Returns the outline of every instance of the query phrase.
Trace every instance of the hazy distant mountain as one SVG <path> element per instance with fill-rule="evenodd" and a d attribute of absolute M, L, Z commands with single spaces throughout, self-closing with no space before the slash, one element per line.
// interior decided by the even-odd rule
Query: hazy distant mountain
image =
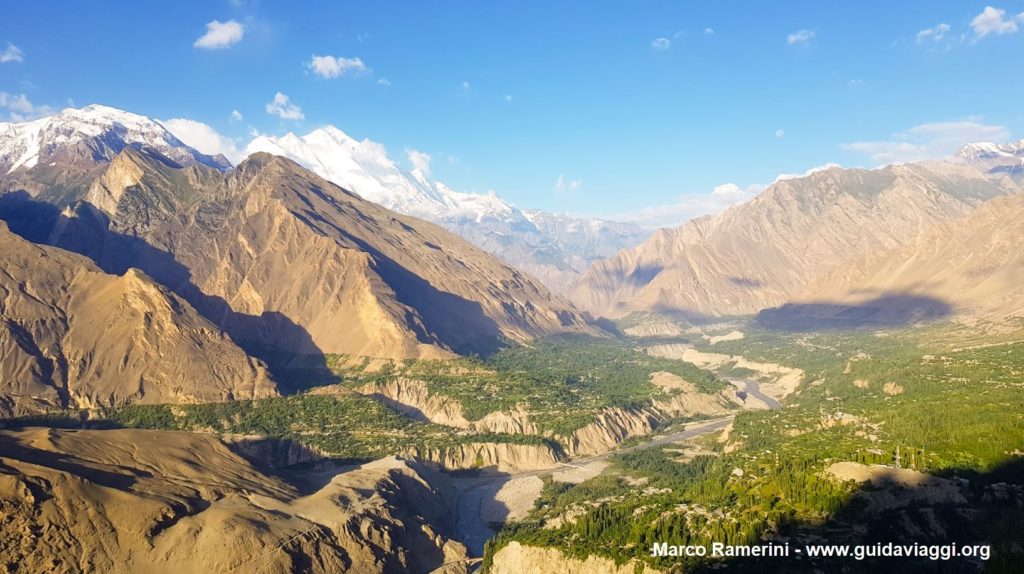
<path fill-rule="evenodd" d="M 231 166 L 223 156 L 212 157 L 202 154 L 181 142 L 159 123 L 147 117 L 100 105 L 91 105 L 78 109 L 68 108 L 52 116 L 22 123 L 0 123 L 0 191 L 23 190 L 34 196 L 60 204 L 67 204 L 79 199 L 99 170 L 125 148 L 153 150 L 182 166 L 201 164 L 223 170 Z"/>
<path fill-rule="evenodd" d="M 4 222 L 0 222 L 0 381 L 0 417 L 61 408 L 91 408 L 135 402 L 158 403 L 207 402 L 264 397 L 278 394 L 262 365 L 244 354 L 224 333 L 198 314 L 190 305 L 137 270 L 117 276 L 104 273 L 85 257 L 52 247 L 33 244 L 11 233 Z"/>
<path fill-rule="evenodd" d="M 226 174 L 202 165 L 179 168 L 157 154 L 125 149 L 94 182 L 85 198 L 49 237 L 54 244 L 89 254 L 113 271 L 136 266 L 179 293 L 249 349 L 265 349 L 298 353 L 336 353 L 397 358 L 446 356 L 451 353 L 482 352 L 495 348 L 504 339 L 523 341 L 557 332 L 589 329 L 584 318 L 529 277 L 500 263 L 497 259 L 435 225 L 390 211 L 352 194 L 284 158 L 258 152 Z"/>
<path fill-rule="evenodd" d="M 989 173 L 1010 175 L 1019 181 L 1024 177 L 1024 139 L 1015 143 L 1001 144 L 990 142 L 984 142 L 968 144 L 958 150 L 956 156 L 961 159 L 980 169 Z"/>
<path fill-rule="evenodd" d="M 381 145 L 369 140 L 357 141 L 332 125 L 300 137 L 290 133 L 281 137 L 259 136 L 248 145 L 247 153 L 264 152 L 287 157 L 331 181 L 389 209 L 438 223 L 515 266 L 533 274 L 555 288 L 564 287 L 593 261 L 638 243 L 648 236 L 648 232 L 636 225 L 545 213 L 538 211 L 523 212 L 492 192 L 485 194 L 461 193 L 431 178 L 421 170 L 406 171 L 393 162 Z"/>
<path fill-rule="evenodd" d="M 895 165 L 875 170 L 831 168 L 805 177 L 778 181 L 754 199 L 714 216 L 703 217 L 671 230 L 660 230 L 647 242 L 593 265 L 570 292 L 573 301 L 595 313 L 622 317 L 633 311 L 672 311 L 695 317 L 756 313 L 762 309 L 779 305 L 802 293 L 813 280 L 841 269 L 861 254 L 892 250 L 918 238 L 928 228 L 966 215 L 985 200 L 1020 190 L 1009 178 L 988 177 L 972 167 L 950 163 Z"/>

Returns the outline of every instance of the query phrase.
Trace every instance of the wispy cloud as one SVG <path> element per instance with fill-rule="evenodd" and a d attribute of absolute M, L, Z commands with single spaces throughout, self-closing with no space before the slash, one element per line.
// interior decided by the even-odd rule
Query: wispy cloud
<path fill-rule="evenodd" d="M 561 193 L 574 191 L 578 191 L 582 187 L 583 183 L 581 179 L 574 179 L 568 178 L 563 174 L 558 176 L 553 189 L 556 192 Z"/>
<path fill-rule="evenodd" d="M 787 45 L 795 45 L 806 44 L 816 37 L 816 32 L 809 30 L 803 29 L 787 35 Z"/>
<path fill-rule="evenodd" d="M 714 187 L 710 192 L 681 195 L 675 203 L 654 206 L 608 216 L 608 219 L 613 220 L 634 223 L 647 228 L 676 227 L 696 217 L 718 213 L 732 206 L 745 202 L 764 190 L 765 186 L 757 184 L 750 185 L 744 188 L 732 182 L 728 182 Z"/>
<path fill-rule="evenodd" d="M 380 78 L 376 80 L 376 84 L 383 86 L 391 86 L 391 82 L 386 78 Z"/>
<path fill-rule="evenodd" d="M 4 92 L 0 92 L 0 110 L 6 110 L 10 120 L 15 121 L 24 121 L 52 114 L 54 110 L 48 106 L 37 106 L 32 103 L 25 94 L 11 94 Z"/>
<path fill-rule="evenodd" d="M 777 176 L 773 183 L 781 181 L 806 177 L 818 172 L 834 168 L 841 168 L 841 164 L 830 162 L 828 163 L 810 168 L 802 173 L 782 173 Z"/>
<path fill-rule="evenodd" d="M 244 35 L 245 30 L 245 26 L 234 20 L 230 20 L 226 22 L 222 22 L 215 20 L 206 24 L 207 32 L 194 42 L 193 46 L 202 49 L 223 49 L 241 41 Z"/>
<path fill-rule="evenodd" d="M 338 57 L 327 55 L 313 55 L 310 60 L 306 65 L 307 68 L 323 78 L 335 78 L 347 75 L 357 75 L 369 71 L 369 69 L 359 57 L 352 58 Z"/>
<path fill-rule="evenodd" d="M 229 116 L 229 120 L 233 122 L 238 122 L 244 119 L 243 115 L 237 110 L 232 110 Z"/>
<path fill-rule="evenodd" d="M 665 37 L 659 37 L 654 39 L 651 43 L 651 47 L 656 50 L 666 50 L 670 48 L 672 43 L 671 40 Z"/>
<path fill-rule="evenodd" d="M 469 94 L 471 90 L 471 84 L 467 81 L 463 80 L 460 84 L 459 88 L 461 93 L 464 94 Z"/>
<path fill-rule="evenodd" d="M 775 137 L 780 139 L 784 138 L 785 134 L 784 130 L 780 128 L 775 131 Z"/>
<path fill-rule="evenodd" d="M 413 169 L 420 172 L 425 176 L 429 177 L 432 158 L 431 154 L 417 150 L 407 148 L 405 151 L 407 159 L 413 167 Z"/>
<path fill-rule="evenodd" d="M 0 63 L 23 62 L 24 59 L 22 50 L 13 44 L 8 42 L 4 51 L 0 53 Z"/>
<path fill-rule="evenodd" d="M 928 42 L 933 42 L 937 43 L 943 41 L 946 36 L 951 30 L 951 26 L 945 23 L 941 23 L 933 27 L 925 29 L 918 32 L 915 37 L 916 43 L 921 44 Z"/>
<path fill-rule="evenodd" d="M 1024 12 L 1020 13 L 1015 16 L 1008 16 L 1005 10 L 995 8 L 991 6 L 986 6 L 983 11 L 972 20 L 971 25 L 975 36 L 975 40 L 979 40 L 993 34 L 1000 35 L 1018 33 L 1020 23 L 1024 22 Z"/>
<path fill-rule="evenodd" d="M 842 147 L 847 150 L 866 154 L 874 164 L 881 165 L 947 157 L 967 143 L 986 141 L 1002 142 L 1010 139 L 1010 131 L 1005 126 L 984 124 L 978 117 L 955 121 L 926 123 L 892 135 L 889 139 L 846 143 Z"/>
<path fill-rule="evenodd" d="M 184 143 L 202 153 L 213 156 L 220 154 L 227 158 L 232 164 L 236 164 L 244 158 L 244 153 L 238 149 L 235 141 L 221 134 L 207 124 L 194 120 L 182 118 L 175 118 L 167 120 L 161 120 L 161 124 L 176 137 Z"/>
<path fill-rule="evenodd" d="M 299 106 L 291 102 L 289 97 L 281 92 L 277 92 L 272 101 L 266 104 L 266 112 L 285 120 L 300 120 L 304 119 L 304 114 Z"/>

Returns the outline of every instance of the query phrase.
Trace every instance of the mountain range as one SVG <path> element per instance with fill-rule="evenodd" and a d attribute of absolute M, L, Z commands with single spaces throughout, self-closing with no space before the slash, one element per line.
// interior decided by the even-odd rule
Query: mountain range
<path fill-rule="evenodd" d="M 12 270 L 4 290 L 12 294 L 3 306 L 5 366 L 13 370 L 4 409 L 23 412 L 23 405 L 119 404 L 138 400 L 189 401 L 273 394 L 279 357 L 337 355 L 399 359 L 438 358 L 480 353 L 558 333 L 598 333 L 586 312 L 613 318 L 654 311 L 698 320 L 751 314 L 774 326 L 908 322 L 966 313 L 981 316 L 1016 315 L 1021 267 L 1015 254 L 1022 144 L 970 144 L 949 161 L 894 165 L 872 170 L 832 168 L 778 181 L 751 201 L 671 229 L 662 229 L 641 244 L 610 254 L 615 245 L 640 238 L 632 226 L 517 209 L 493 194 L 462 194 L 430 179 L 422 170 L 403 171 L 373 141 L 356 141 L 335 128 L 319 129 L 304 137 L 256 138 L 238 167 L 192 149 L 154 120 L 103 106 L 90 106 L 30 122 L 0 125 L 0 218 L 7 222 L 3 234 Z M 30 284 L 25 252 L 47 263 L 43 312 L 15 297 Z M 201 365 L 210 353 L 223 358 L 221 371 L 187 374 L 170 366 L 141 373 L 171 350 Z M 107 332 L 124 332 L 125 345 L 106 346 L 79 325 L 95 326 L 102 317 Z M 532 277 L 568 287 L 572 305 Z"/>
<path fill-rule="evenodd" d="M 152 120 L 98 105 L 36 121 L 0 126 L 0 155 L 4 160 L 0 184 L 0 217 L 14 234 L 4 231 L 10 257 L 25 250 L 38 259 L 60 263 L 40 281 L 24 263 L 21 275 L 11 274 L 7 291 L 42 300 L 49 316 L 12 298 L 0 310 L 5 326 L 6 367 L 17 371 L 7 410 L 16 396 L 41 397 L 44 404 L 120 404 L 127 401 L 206 401 L 276 392 L 263 371 L 282 356 L 322 357 L 326 354 L 391 358 L 436 358 L 491 351 L 506 344 L 564 332 L 596 333 L 586 317 L 537 281 L 435 224 L 389 210 L 327 181 L 286 158 L 257 152 L 235 167 L 191 149 Z M 164 357 L 194 357 L 178 370 L 159 368 Z M 55 293 L 45 297 L 26 288 L 38 280 Z M 124 335 L 119 344 L 109 345 L 99 336 L 104 332 Z M 223 367 L 202 370 L 207 363 Z"/>
<path fill-rule="evenodd" d="M 858 258 L 887 253 L 920 241 L 934 228 L 963 219 L 988 200 L 1022 191 L 1017 182 L 988 163 L 981 169 L 970 162 L 927 162 L 890 166 L 874 170 L 831 168 L 803 177 L 778 181 L 752 200 L 712 216 L 696 219 L 678 228 L 660 230 L 646 242 L 593 265 L 570 290 L 572 301 L 596 314 L 618 317 L 645 311 L 668 312 L 695 319 L 733 315 L 750 315 L 797 299 L 818 299 L 835 292 L 814 293 L 810 286 L 829 275 L 844 273 Z M 905 310 L 919 304 L 929 309 L 926 314 L 946 311 L 925 301 L 914 301 L 880 292 L 876 301 L 865 303 L 873 316 L 882 317 L 897 307 Z M 846 306 L 826 307 L 835 313 L 851 312 Z"/>

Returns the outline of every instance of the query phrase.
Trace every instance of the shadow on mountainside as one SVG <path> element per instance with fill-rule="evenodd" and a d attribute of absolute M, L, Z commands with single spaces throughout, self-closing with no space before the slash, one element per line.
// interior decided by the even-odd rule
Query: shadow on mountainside
<path fill-rule="evenodd" d="M 371 256 L 374 270 L 394 292 L 399 302 L 417 311 L 422 325 L 412 317 L 407 318 L 406 324 L 415 334 L 421 344 L 439 344 L 463 355 L 473 354 L 487 356 L 503 348 L 502 334 L 498 324 L 485 313 L 480 303 L 438 289 L 422 278 L 413 273 L 368 243 L 313 211 L 306 210 L 301 213 L 291 212 L 297 217 L 306 221 L 311 227 L 326 226 Z M 330 197 L 314 185 L 310 191 L 319 195 L 326 201 L 331 201 Z"/>
<path fill-rule="evenodd" d="M 11 231 L 32 242 L 54 246 L 86 256 L 107 273 L 122 275 L 131 267 L 140 269 L 158 283 L 185 299 L 205 318 L 228 334 L 234 342 L 248 354 L 265 362 L 282 392 L 291 392 L 305 388 L 339 382 L 338 377 L 327 367 L 326 358 L 307 331 L 282 313 L 270 311 L 255 316 L 237 312 L 221 297 L 206 294 L 192 282 L 190 270 L 175 259 L 173 254 L 155 247 L 140 238 L 111 231 L 106 216 L 87 202 L 74 205 L 74 216 L 70 217 L 51 204 L 34 200 L 23 191 L 0 195 L 0 219 L 6 221 Z"/>
<path fill-rule="evenodd" d="M 760 311 L 755 318 L 757 325 L 770 330 L 800 332 L 898 327 L 937 321 L 949 317 L 953 312 L 953 308 L 949 303 L 932 297 L 897 293 L 886 293 L 866 302 L 854 304 L 824 302 L 812 303 L 792 303 Z"/>
<path fill-rule="evenodd" d="M 699 568 L 695 572 L 805 573 L 832 572 L 851 573 L 870 572 L 907 574 L 979 572 L 1000 573 L 1018 573 L 1024 571 L 1024 458 L 1017 456 L 986 473 L 962 468 L 946 470 L 934 475 L 959 484 L 958 497 L 936 500 L 934 484 L 876 486 L 866 483 L 827 521 L 817 523 L 796 521 L 780 524 L 775 543 L 789 542 L 790 557 L 731 558 Z M 937 561 L 926 555 L 921 557 L 814 558 L 794 551 L 808 544 L 889 545 L 922 545 L 928 547 L 952 544 L 962 547 L 968 545 L 990 545 L 989 560 L 960 557 Z"/>

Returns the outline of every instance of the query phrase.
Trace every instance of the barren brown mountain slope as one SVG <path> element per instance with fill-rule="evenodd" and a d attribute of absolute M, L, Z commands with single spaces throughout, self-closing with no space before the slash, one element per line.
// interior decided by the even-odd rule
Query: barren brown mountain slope
<path fill-rule="evenodd" d="M 521 341 L 557 332 L 591 330 L 584 317 L 533 279 L 500 263 L 497 259 L 438 226 L 386 210 L 324 180 L 287 159 L 257 153 L 226 175 L 200 164 L 182 168 L 157 155 L 126 149 L 92 185 L 85 199 L 103 214 L 83 203 L 61 217 L 49 241 L 69 249 L 89 254 L 111 271 L 137 266 L 180 294 L 246 346 L 301 353 L 319 352 L 395 358 L 437 357 L 466 352 L 484 352 L 497 347 L 502 339 Z"/>
<path fill-rule="evenodd" d="M 107 275 L 86 258 L 54 247 L 35 245 L 15 235 L 0 221 L 0 415 L 8 416 L 55 408 L 117 405 L 129 402 L 167 403 L 216 401 L 277 395 L 262 365 L 244 354 L 225 334 L 199 315 L 190 305 L 134 268 L 123 276 Z"/>
<path fill-rule="evenodd" d="M 896 165 L 874 170 L 832 168 L 801 178 L 778 181 L 753 200 L 717 215 L 694 220 L 676 229 L 659 231 L 644 244 L 593 265 L 572 291 L 572 300 L 595 313 L 621 317 L 633 311 L 675 311 L 695 317 L 753 313 L 777 305 L 804 291 L 808 283 L 837 269 L 860 254 L 892 249 L 913 240 L 933 225 L 961 217 L 987 199 L 1019 189 L 1009 178 L 989 178 L 972 167 L 950 163 Z"/>
<path fill-rule="evenodd" d="M 961 316 L 1000 320 L 1010 317 L 1024 317 L 1024 219 L 1024 195 L 1018 194 L 990 200 L 966 217 L 935 227 L 908 244 L 893 250 L 867 254 L 813 284 L 798 300 L 804 302 L 824 300 L 858 304 L 883 292 L 896 292 L 943 301 Z"/>
<path fill-rule="evenodd" d="M 106 572 L 110 573 L 245 572 L 281 573 L 294 572 L 428 572 L 445 563 L 465 559 L 465 547 L 445 535 L 451 520 L 440 492 L 432 487 L 418 468 L 397 458 L 386 458 L 346 471 L 322 476 L 323 486 L 306 496 L 280 480 L 261 473 L 209 435 L 180 432 L 127 430 L 69 431 L 35 428 L 19 431 L 0 431 L 0 553 L 16 572 Z"/>

